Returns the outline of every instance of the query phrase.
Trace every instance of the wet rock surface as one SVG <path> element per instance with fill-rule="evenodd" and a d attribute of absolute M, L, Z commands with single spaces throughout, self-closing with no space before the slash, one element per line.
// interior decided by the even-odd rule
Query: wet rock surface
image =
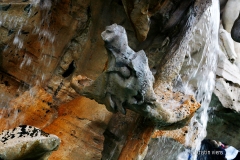
<path fill-rule="evenodd" d="M 38 86 L 36 86 L 27 91 L 26 91 L 20 96 L 16 98 L 11 100 L 8 105 L 10 105 L 8 107 L 4 107 L 0 109 L 1 117 L 0 116 L 1 122 L 0 127 L 2 130 L 16 127 L 20 125 L 30 125 L 35 126 L 39 128 L 42 128 L 48 125 L 56 118 L 58 113 L 57 114 L 56 106 L 53 106 L 53 101 L 52 96 L 48 93 L 42 88 Z"/>
<path fill-rule="evenodd" d="M 155 122 L 159 127 L 182 121 L 191 116 L 201 106 L 192 96 L 181 93 L 170 95 L 171 94 L 161 88 L 161 92 L 157 85 L 157 96 L 154 92 L 153 88 L 154 78 L 148 66 L 148 60 L 143 50 L 135 52 L 129 47 L 125 29 L 117 24 L 112 24 L 114 25 L 107 26 L 105 31 L 101 34 L 108 52 L 108 63 L 107 68 L 94 82 L 86 78 L 84 80 L 81 75 L 73 78 L 71 85 L 75 90 L 79 94 L 95 100 L 100 104 L 104 104 L 109 111 L 116 112 L 121 112 L 122 114 L 126 114 L 126 108 L 127 108 L 147 117 Z M 171 99 L 169 97 L 177 97 Z M 163 105 L 169 106 L 167 108 Z M 174 102 L 170 100 L 176 100 Z"/>
<path fill-rule="evenodd" d="M 162 138 L 155 139 L 151 139 L 151 140 L 148 147 L 149 147 L 149 151 L 144 159 L 145 160 L 149 160 L 149 159 L 153 160 L 157 160 L 161 159 L 168 160 L 178 159 L 178 155 L 185 150 L 185 148 L 182 144 L 171 138 L 167 137 L 160 137 Z"/>
<path fill-rule="evenodd" d="M 129 46 L 135 52 L 143 49 L 148 59 L 148 65 L 155 79 L 153 89 L 157 98 L 163 106 L 172 108 L 191 106 L 190 111 L 198 107 L 197 101 L 192 97 L 182 93 L 182 84 L 176 86 L 172 85 L 179 73 L 183 75 L 182 80 L 188 79 L 188 72 L 183 72 L 190 57 L 198 62 L 191 64 L 196 69 L 203 49 L 201 47 L 205 42 L 201 41 L 202 30 L 196 30 L 195 39 L 190 40 L 189 33 L 198 22 L 206 8 L 212 2 L 207 1 L 150 0 L 148 5 L 146 0 L 135 1 L 115 0 L 98 1 L 94 0 L 36 1 L 21 1 L 1 0 L 0 5 L 0 94 L 1 98 L 0 115 L 1 122 L 0 129 L 10 129 L 22 124 L 34 125 L 49 133 L 54 133 L 62 139 L 59 150 L 51 155 L 48 159 L 79 159 L 79 154 L 86 159 L 104 159 L 123 157 L 127 155 L 132 158 L 143 158 L 146 153 L 153 131 L 151 127 L 145 126 L 140 115 L 129 111 L 124 115 L 117 114 L 113 116 L 103 106 L 79 96 L 70 85 L 72 78 L 77 78 L 82 85 L 90 85 L 103 73 L 107 71 L 108 57 L 101 35 L 106 26 L 116 23 L 125 27 Z M 230 7 L 239 2 L 221 0 L 221 9 L 224 29 L 229 33 L 218 36 L 223 37 L 220 45 L 226 58 L 220 58 L 217 73 L 217 88 L 221 90 L 215 93 L 224 107 L 239 110 L 237 96 L 239 88 L 238 83 L 239 45 L 234 41 L 234 50 L 228 36 L 239 13 L 238 7 Z M 218 133 L 218 138 L 233 144 L 237 147 L 238 143 L 232 140 L 237 137 L 237 124 L 230 119 L 237 121 L 238 114 L 231 110 L 231 116 L 227 116 L 223 113 L 230 111 L 223 108 L 212 113 L 219 118 L 217 122 L 209 124 L 208 132 L 210 138 L 214 138 L 215 130 L 226 128 L 223 132 Z M 183 143 L 185 127 L 177 131 L 159 131 L 158 137 L 165 136 L 173 138 Z M 129 77 L 129 68 L 120 68 L 117 72 L 123 77 Z M 188 55 L 189 48 L 186 48 L 187 44 L 193 44 L 192 56 Z M 227 2 L 226 8 L 238 12 L 236 16 L 223 8 Z M 118 106 L 112 111 L 126 111 Z M 196 79 L 190 82 L 195 90 L 196 83 Z M 204 80 L 204 76 L 199 73 L 198 78 Z M 133 150 L 131 154 L 127 152 L 129 148 Z M 149 152 L 155 154 L 150 148 Z M 96 87 L 102 87 L 98 83 Z M 130 147 L 135 145 L 135 149 Z M 142 150 L 137 150 L 138 146 Z M 147 154 L 147 158 L 152 156 Z"/>

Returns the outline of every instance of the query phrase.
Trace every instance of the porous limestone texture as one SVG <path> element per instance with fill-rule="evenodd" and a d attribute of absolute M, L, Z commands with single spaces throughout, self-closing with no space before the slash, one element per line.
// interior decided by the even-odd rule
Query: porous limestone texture
<path fill-rule="evenodd" d="M 192 148 L 196 147 L 197 143 L 195 142 L 198 137 L 199 139 L 199 130 L 203 129 L 202 128 L 201 124 L 199 122 L 195 121 L 194 123 L 193 121 L 193 126 L 185 126 L 181 128 L 172 130 L 155 130 L 152 135 L 152 138 L 168 138 L 173 139 L 177 142 L 188 148 Z"/>
<path fill-rule="evenodd" d="M 168 104 L 170 106 L 164 107 L 161 101 L 163 93 L 158 95 L 156 96 L 153 90 L 153 86 L 154 78 L 149 68 L 147 58 L 144 51 L 135 52 L 129 47 L 126 33 L 124 27 L 114 24 L 110 26 L 106 26 L 106 31 L 102 32 L 102 37 L 105 43 L 105 46 L 108 52 L 108 62 L 107 69 L 94 81 L 92 81 L 86 77 L 78 76 L 73 78 L 72 82 L 72 86 L 79 94 L 95 100 L 99 103 L 105 105 L 109 111 L 115 112 L 119 111 L 124 114 L 126 114 L 126 108 L 133 110 L 153 120 L 161 126 L 167 125 L 181 121 L 192 115 L 201 105 L 195 100 L 193 96 L 180 95 L 183 96 L 176 103 Z M 167 101 L 165 104 L 169 103 L 171 101 Z"/>
<path fill-rule="evenodd" d="M 211 95 L 214 88 L 215 72 L 217 66 L 218 40 L 219 31 L 218 33 L 220 14 L 216 14 L 219 12 L 219 5 L 215 0 L 209 8 L 205 11 L 197 24 L 189 31 L 187 35 L 189 39 L 183 42 L 180 52 L 185 54 L 184 61 L 181 67 L 181 71 L 179 72 L 179 76 L 176 80 L 175 84 L 173 87 L 176 92 L 173 94 L 166 94 L 166 91 L 162 93 L 168 98 L 172 95 L 174 96 L 177 102 L 177 96 L 180 100 L 182 95 L 184 94 L 180 94 L 176 91 L 182 91 L 183 93 L 194 94 L 202 106 L 193 117 L 186 126 L 172 130 L 163 129 L 157 130 L 153 133 L 153 137 L 157 138 L 160 137 L 166 138 L 165 137 L 174 139 L 179 143 L 192 149 L 193 151 L 197 146 L 198 142 L 202 140 L 206 134 L 204 131 L 204 126 L 207 122 L 207 114 L 203 114 L 208 111 L 208 104 L 211 98 Z M 172 102 L 167 100 L 165 103 L 169 105 L 167 102 Z"/>
<path fill-rule="evenodd" d="M 233 45 L 231 44 L 233 40 L 229 36 L 229 32 L 228 34 L 224 29 L 220 27 L 220 40 L 219 42 L 220 48 L 217 67 L 216 73 L 217 77 L 215 82 L 216 82 L 215 86 L 214 93 L 219 99 L 219 100 L 224 107 L 232 109 L 238 112 L 240 111 L 239 104 L 240 99 L 239 95 L 240 91 L 240 70 L 237 64 L 235 63 L 238 63 L 238 57 L 240 57 L 236 54 L 237 55 L 236 60 L 235 60 L 230 57 L 235 57 L 233 53 L 234 53 L 235 50 Z M 229 47 L 226 46 L 226 45 L 227 40 L 230 45 L 228 45 Z M 223 34 L 228 35 L 228 36 L 223 36 Z"/>
<path fill-rule="evenodd" d="M 231 63 L 224 54 L 220 53 L 219 55 L 218 64 L 216 72 L 217 76 L 222 77 L 228 81 L 232 81 L 230 82 L 240 85 L 240 71 L 238 67 L 234 64 Z"/>
<path fill-rule="evenodd" d="M 232 109 L 238 112 L 240 112 L 240 87 L 232 82 L 226 81 L 226 79 L 222 78 L 218 78 L 217 77 L 216 82 L 214 93 L 219 99 L 219 100 L 224 107 Z"/>
<path fill-rule="evenodd" d="M 162 137 L 164 138 L 168 137 L 166 138 L 171 138 L 184 145 L 185 144 L 186 136 L 187 132 L 188 134 L 188 128 L 189 127 L 185 126 L 181 128 L 176 130 L 155 130 L 152 136 L 152 138 L 158 138 Z"/>
<path fill-rule="evenodd" d="M 39 129 L 35 127 L 26 125 L 24 125 L 8 130 L 4 130 L 0 135 L 0 159 L 5 160 L 18 160 L 33 159 L 37 160 L 38 159 L 47 160 L 52 151 L 53 151 L 57 150 L 60 143 L 60 139 L 56 136 L 51 134 L 48 134 Z"/>

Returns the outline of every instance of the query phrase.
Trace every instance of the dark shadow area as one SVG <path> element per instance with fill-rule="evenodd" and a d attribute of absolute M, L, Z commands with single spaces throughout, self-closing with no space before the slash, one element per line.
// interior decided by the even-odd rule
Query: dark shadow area
<path fill-rule="evenodd" d="M 225 160 L 226 151 L 220 146 L 219 147 L 214 144 L 212 140 L 208 139 L 204 139 L 201 143 L 201 147 L 197 154 L 198 156 L 197 155 L 197 160 Z"/>
<path fill-rule="evenodd" d="M 61 75 L 65 78 L 71 75 L 74 71 L 76 67 L 75 63 L 73 60 L 69 65 L 68 69 Z"/>

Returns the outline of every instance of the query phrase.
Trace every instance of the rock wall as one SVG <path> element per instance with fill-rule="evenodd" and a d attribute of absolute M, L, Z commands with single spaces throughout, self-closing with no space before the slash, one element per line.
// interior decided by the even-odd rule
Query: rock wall
<path fill-rule="evenodd" d="M 94 0 L 70 0 L 52 1 L 48 0 L 38 1 L 29 0 L 21 1 L 1 0 L 0 5 L 0 119 L 0 130 L 10 129 L 22 125 L 33 125 L 58 136 L 62 142 L 57 152 L 53 153 L 49 159 L 97 159 L 114 159 L 128 157 L 139 159 L 150 157 L 155 153 L 151 146 L 158 140 L 150 142 L 151 138 L 166 136 L 175 139 L 181 143 L 185 142 L 185 128 L 174 131 L 166 131 L 159 130 L 152 135 L 154 128 L 153 124 L 137 113 L 127 110 L 126 115 L 114 114 L 107 111 L 104 106 L 86 98 L 80 97 L 70 85 L 71 79 L 79 74 L 95 81 L 107 68 L 108 60 L 107 53 L 101 35 L 106 26 L 116 23 L 124 27 L 127 33 L 129 46 L 136 52 L 143 49 L 148 59 L 148 65 L 155 78 L 154 90 L 166 107 L 173 107 L 172 102 L 182 103 L 178 96 L 178 92 L 183 92 L 182 82 L 189 78 L 185 71 L 190 57 L 188 41 L 193 46 L 192 58 L 197 59 L 202 55 L 203 49 L 200 43 L 204 39 L 199 28 L 195 35 L 190 34 L 212 1 L 188 0 L 181 1 L 177 0 L 152 0 L 148 2 L 144 0 L 139 1 L 111 0 L 98 1 Z M 217 77 L 214 93 L 219 99 L 220 109 L 210 105 L 212 109 L 213 120 L 209 122 L 208 136 L 233 145 L 238 148 L 240 144 L 236 141 L 239 127 L 235 121 L 239 116 L 239 72 L 238 63 L 239 57 L 238 45 L 229 38 L 229 29 L 225 28 L 228 20 L 235 21 L 228 18 L 233 16 L 225 10 L 232 8 L 230 3 L 224 8 L 227 1 L 220 1 L 223 18 L 223 27 L 217 38 L 220 38 L 219 60 L 216 73 Z M 137 147 L 132 149 L 131 153 L 127 153 L 132 145 Z M 196 78 L 192 82 L 194 91 L 196 82 Z M 200 79 L 204 81 L 203 75 L 199 74 Z M 174 141 L 168 144 L 179 143 Z M 150 148 L 147 154 L 148 143 Z M 216 133 L 219 129 L 224 131 Z"/>

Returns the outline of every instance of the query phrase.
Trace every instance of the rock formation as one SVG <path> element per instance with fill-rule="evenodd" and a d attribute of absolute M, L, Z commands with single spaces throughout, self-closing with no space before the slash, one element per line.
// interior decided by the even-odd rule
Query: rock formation
<path fill-rule="evenodd" d="M 219 61 L 216 73 L 217 75 L 216 84 L 215 88 L 214 93 L 219 99 L 222 105 L 227 108 L 230 108 L 238 112 L 239 112 L 239 96 L 240 87 L 239 89 L 240 81 L 240 70 L 239 66 L 240 52 L 239 48 L 240 44 L 236 42 L 234 42 L 232 38 L 234 38 L 234 39 L 238 36 L 237 29 L 236 27 L 238 22 L 238 18 L 237 18 L 240 10 L 239 6 L 238 5 L 239 2 L 234 0 L 235 1 L 228 1 L 226 5 L 225 9 L 223 13 L 223 22 L 225 30 L 222 27 L 220 30 L 220 38 L 222 43 L 220 43 Z M 234 7 L 232 10 L 232 6 L 234 6 L 237 5 L 239 7 Z M 231 39 L 230 34 L 231 32 L 232 37 Z M 226 41 L 230 45 L 225 45 L 227 44 Z M 235 33 L 234 35 L 232 34 Z"/>
<path fill-rule="evenodd" d="M 12 160 L 19 159 L 17 160 L 34 159 L 48 159 L 48 158 L 52 151 L 53 151 L 57 150 L 60 143 L 60 139 L 56 136 L 54 135 L 48 134 L 39 129 L 32 126 L 23 125 L 9 130 L 4 130 L 0 135 L 0 159 L 5 160 Z"/>
<path fill-rule="evenodd" d="M 62 140 L 58 150 L 50 155 L 49 160 L 58 159 L 107 159 L 145 159 L 154 159 L 158 160 L 160 155 L 166 155 L 164 159 L 175 159 L 170 155 L 176 155 L 192 142 L 196 143 L 205 136 L 207 113 L 210 114 L 207 131 L 207 136 L 239 147 L 238 129 L 239 107 L 239 58 L 240 48 L 238 43 L 233 41 L 230 35 L 239 12 L 238 0 L 220 0 L 220 11 L 218 0 L 115 0 L 98 1 L 94 0 L 43 0 L 39 1 L 27 0 L 0 0 L 0 114 L 0 130 L 7 130 L 22 125 L 29 125 L 37 127 L 48 133 L 56 135 Z M 105 27 L 115 23 L 126 29 L 126 36 L 120 28 L 120 37 L 124 37 L 122 43 L 115 43 L 114 34 L 109 27 L 103 34 L 104 42 L 101 35 Z M 187 113 L 184 109 L 189 107 L 190 112 L 187 117 L 181 114 L 179 118 L 173 113 Z M 127 51 L 119 55 L 115 47 L 111 49 L 111 45 Z M 217 102 L 208 109 L 208 103 L 216 98 Z M 113 35 L 112 44 L 106 42 L 109 35 Z M 158 125 L 158 130 L 154 131 L 156 126 L 148 119 L 153 119 Z M 76 91 L 83 95 L 96 100 L 96 101 L 80 96 Z M 202 106 L 193 114 L 198 107 L 200 102 Z M 219 27 L 221 19 L 223 27 Z M 211 98 L 211 90 L 215 95 Z M 72 87 L 75 83 L 76 92 Z M 119 44 L 129 44 L 124 47 Z M 171 124 L 179 120 L 179 123 Z"/>
<path fill-rule="evenodd" d="M 184 120 L 195 112 L 201 105 L 191 96 L 186 96 L 180 93 L 172 96 L 177 97 L 173 101 L 167 100 L 169 96 L 166 97 L 164 101 L 167 106 L 163 106 L 162 100 L 159 98 L 164 99 L 164 95 L 155 95 L 153 87 L 154 78 L 148 66 L 148 60 L 143 50 L 135 52 L 129 47 L 125 29 L 118 25 L 114 24 L 105 28 L 107 29 L 102 33 L 102 37 L 105 42 L 105 45 L 108 52 L 108 63 L 107 68 L 94 82 L 86 78 L 84 79 L 80 76 L 73 78 L 72 86 L 79 94 L 95 100 L 99 103 L 104 104 L 108 110 L 114 112 L 118 111 L 126 115 L 126 108 L 133 110 L 155 121 L 159 126 L 178 122 Z"/>
<path fill-rule="evenodd" d="M 237 57 L 234 47 L 234 43 L 231 37 L 230 33 L 229 33 L 221 27 L 220 32 L 220 37 L 221 41 L 219 42 L 222 42 L 222 49 L 226 52 L 223 52 L 228 54 L 226 55 L 231 62 L 234 62 L 235 61 Z"/>

